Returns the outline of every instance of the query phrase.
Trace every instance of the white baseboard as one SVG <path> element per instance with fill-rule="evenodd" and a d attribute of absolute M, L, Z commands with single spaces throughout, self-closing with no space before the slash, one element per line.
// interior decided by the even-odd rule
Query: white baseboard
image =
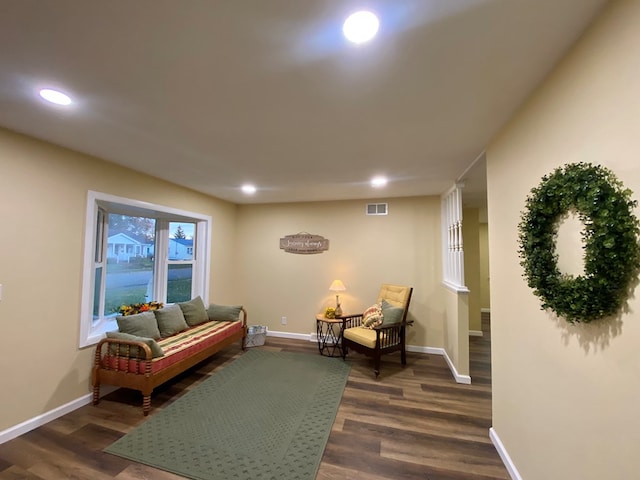
<path fill-rule="evenodd" d="M 315 334 L 312 334 L 314 338 L 311 338 L 311 335 L 305 334 L 294 333 L 268 330 L 267 336 L 271 336 L 275 337 L 293 339 L 315 341 Z"/>
<path fill-rule="evenodd" d="M 489 308 L 481 308 L 481 313 L 491 313 L 491 309 Z"/>
<path fill-rule="evenodd" d="M 469 336 L 483 337 L 483 331 L 479 330 L 469 330 Z"/>
<path fill-rule="evenodd" d="M 60 417 L 92 402 L 92 392 L 81 397 L 21 423 L 3 431 L 0 431 L 0 444 L 4 443 L 13 439 Z M 117 387 L 105 385 L 101 387 L 101 397 L 115 391 Z"/>
<path fill-rule="evenodd" d="M 457 383 L 466 384 L 471 384 L 471 377 L 468 375 L 463 375 L 458 373 L 453 363 L 447 354 L 446 350 L 442 349 L 444 357 L 449 367 L 454 378 Z"/>
<path fill-rule="evenodd" d="M 450 369 L 455 381 L 462 384 L 471 384 L 471 377 L 468 375 L 462 375 L 458 373 L 456 369 L 445 350 L 446 349 L 435 347 L 428 347 L 407 345 L 407 351 L 410 352 L 431 354 L 444 356 L 445 359 Z M 305 334 L 298 334 L 286 332 L 273 331 L 269 330 L 267 335 L 275 337 L 299 339 L 313 342 L 317 342 L 317 333 Z"/>
<path fill-rule="evenodd" d="M 79 398 L 36 417 L 32 418 L 10 428 L 0 432 L 0 444 L 4 443 L 75 410 L 92 402 L 92 394 L 90 393 Z M 443 348 L 407 345 L 407 351 L 411 352 L 438 355 L 443 355 L 457 383 L 467 384 L 471 384 L 471 377 L 467 375 L 460 375 Z M 310 342 L 317 342 L 317 333 L 303 334 L 268 330 L 267 336 L 312 341 Z M 115 391 L 118 387 L 103 385 L 101 388 L 101 397 Z"/>
<path fill-rule="evenodd" d="M 445 355 L 445 352 L 443 348 L 435 347 L 421 346 L 411 345 L 407 345 L 406 349 L 409 352 L 422 353 L 436 355 Z"/>
<path fill-rule="evenodd" d="M 466 384 L 471 384 L 471 377 L 468 375 L 462 375 L 458 373 L 453 363 L 449 357 L 445 349 L 437 347 L 422 347 L 407 345 L 407 351 L 411 352 L 424 353 L 438 355 L 442 355 L 445 359 L 454 378 L 457 383 Z"/>
<path fill-rule="evenodd" d="M 501 441 L 496 431 L 492 426 L 489 430 L 489 436 L 498 453 L 504 464 L 512 480 L 523 480 Z"/>

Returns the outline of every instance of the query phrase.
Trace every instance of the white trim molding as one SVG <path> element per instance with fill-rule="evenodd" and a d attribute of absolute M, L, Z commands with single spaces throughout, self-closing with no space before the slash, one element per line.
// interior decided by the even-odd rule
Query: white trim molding
<path fill-rule="evenodd" d="M 442 285 L 449 290 L 455 293 L 470 293 L 469 289 L 465 286 L 460 286 L 449 282 L 445 280 L 445 281 L 442 282 Z"/>
<path fill-rule="evenodd" d="M 489 436 L 492 442 L 504 464 L 512 480 L 523 480 L 521 475 L 520 475 L 511 458 L 506 450 L 497 433 L 492 426 L 489 430 Z"/>
<path fill-rule="evenodd" d="M 409 345 L 407 347 L 407 351 L 411 352 L 424 353 L 438 355 L 442 355 L 444 358 L 451 372 L 456 383 L 465 384 L 471 384 L 471 378 L 469 375 L 465 375 L 459 374 L 453 363 L 449 357 L 445 349 L 437 347 L 421 347 Z"/>
<path fill-rule="evenodd" d="M 307 334 L 293 333 L 289 332 L 277 331 L 267 330 L 267 337 L 271 336 L 274 337 L 293 339 L 312 341 L 316 341 L 315 334 L 312 334 L 313 336 Z"/>
<path fill-rule="evenodd" d="M 479 337 L 483 337 L 483 331 L 479 330 L 469 330 L 469 336 Z"/>
<path fill-rule="evenodd" d="M 92 403 L 92 392 L 81 397 L 42 414 L 27 420 L 19 424 L 0 432 L 0 444 L 7 442 L 58 418 L 79 408 Z M 108 386 L 103 386 L 101 393 L 102 397 L 116 390 L 118 387 Z"/>
<path fill-rule="evenodd" d="M 491 309 L 489 308 L 481 308 L 481 313 L 489 313 L 489 314 L 491 313 Z"/>
<path fill-rule="evenodd" d="M 456 383 L 467 384 L 471 384 L 471 377 L 468 375 L 462 375 L 457 372 L 457 370 L 450 359 L 444 348 L 434 347 L 407 345 L 406 350 L 409 352 L 430 354 L 443 356 L 449 368 Z M 317 342 L 317 333 L 305 334 L 299 334 L 286 332 L 274 331 L 269 330 L 266 336 L 305 340 L 312 342 Z"/>
<path fill-rule="evenodd" d="M 90 393 L 81 397 L 19 424 L 0 432 L 0 444 L 7 442 L 77 409 L 86 405 L 89 405 L 92 401 L 92 394 Z M 407 345 L 407 352 L 422 353 L 443 356 L 452 374 L 455 381 L 462 384 L 471 384 L 471 377 L 467 375 L 460 375 L 443 348 L 421 346 Z M 317 342 L 317 333 L 305 334 L 268 330 L 267 336 L 292 339 L 305 340 L 312 342 Z M 116 390 L 118 387 L 103 385 L 101 389 L 101 398 Z M 520 477 L 511 477 L 515 479 L 520 479 Z M 500 452 L 496 444 L 496 449 Z"/>

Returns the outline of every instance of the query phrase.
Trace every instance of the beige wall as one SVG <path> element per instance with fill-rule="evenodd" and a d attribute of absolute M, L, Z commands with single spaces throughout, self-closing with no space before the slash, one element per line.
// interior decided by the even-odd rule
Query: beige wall
<path fill-rule="evenodd" d="M 463 214 L 462 231 L 463 239 L 464 261 L 464 275 L 465 285 L 469 290 L 468 297 L 469 327 L 469 331 L 473 331 L 478 332 L 482 330 L 481 319 L 481 289 L 480 266 L 481 261 L 480 254 L 479 209 L 475 208 L 463 208 Z"/>
<path fill-rule="evenodd" d="M 220 303 L 242 303 L 248 308 L 250 324 L 263 324 L 276 331 L 307 335 L 315 332 L 315 315 L 336 300 L 328 288 L 333 278 L 341 278 L 348 288 L 341 297 L 344 311 L 360 311 L 373 302 L 381 283 L 409 284 L 415 288 L 409 315 L 416 322 L 407 335 L 409 345 L 444 347 L 444 300 L 442 296 L 440 246 L 440 200 L 436 197 L 420 197 L 389 200 L 389 216 L 364 216 L 366 201 L 356 201 L 236 206 L 97 159 L 0 129 L 0 190 L 2 197 L 0 216 L 3 227 L 0 237 L 0 282 L 3 286 L 0 316 L 3 326 L 3 347 L 0 351 L 0 366 L 5 394 L 0 399 L 0 431 L 36 417 L 90 393 L 90 370 L 93 348 L 78 349 L 85 209 L 88 189 L 205 214 L 214 218 L 209 300 Z M 330 251 L 316 255 L 292 255 L 279 249 L 279 237 L 303 231 L 320 234 L 330 239 Z M 287 326 L 279 323 L 282 316 L 289 317 Z"/>
<path fill-rule="evenodd" d="M 482 310 L 490 310 L 490 280 L 489 257 L 488 230 L 488 223 L 479 223 L 479 243 L 480 265 L 480 306 Z"/>
<path fill-rule="evenodd" d="M 0 431 L 42 414 L 87 394 L 90 390 L 90 368 L 93 348 L 78 349 L 85 209 L 88 189 L 155 203 L 213 216 L 213 235 L 210 298 L 222 302 L 241 302 L 234 287 L 236 206 L 232 205 L 105 162 L 0 129 L 0 220 L 2 227 L 0 235 L 0 282 L 3 286 L 0 316 L 3 341 L 0 350 L 0 366 L 3 393 L 0 397 Z"/>
<path fill-rule="evenodd" d="M 440 199 L 436 197 L 417 197 L 385 200 L 369 200 L 259 205 L 243 205 L 239 207 L 238 246 L 241 253 L 238 263 L 239 285 L 251 316 L 250 323 L 267 325 L 270 331 L 283 331 L 307 335 L 315 332 L 315 316 L 329 306 L 335 306 L 335 296 L 327 290 L 333 279 L 342 279 L 347 289 L 340 297 L 343 312 L 359 312 L 374 303 L 381 284 L 392 283 L 414 286 L 409 315 L 416 322 L 408 331 L 408 345 L 443 347 L 442 317 L 444 309 L 440 291 L 441 274 L 440 245 Z M 301 232 L 321 235 L 330 240 L 330 249 L 322 254 L 304 255 L 287 253 L 279 249 L 279 238 Z M 385 216 L 365 216 L 365 203 L 385 201 L 389 204 L 389 214 Z M 281 316 L 287 316 L 287 326 L 281 325 Z"/>
<path fill-rule="evenodd" d="M 446 287 L 442 287 L 441 292 L 444 298 L 445 304 L 444 335 L 444 348 L 448 357 L 455 368 L 456 381 L 463 383 L 469 383 L 470 379 L 469 374 L 469 320 L 469 303 L 468 292 L 456 292 Z"/>
<path fill-rule="evenodd" d="M 640 468 L 640 424 L 638 413 L 640 366 L 638 347 L 640 343 L 640 295 L 637 288 L 629 303 L 629 311 L 616 319 L 601 320 L 593 324 L 572 326 L 539 308 L 539 300 L 526 285 L 517 255 L 517 226 L 527 193 L 541 181 L 541 177 L 564 163 L 583 161 L 608 166 L 640 199 L 640 171 L 638 160 L 638 147 L 640 119 L 640 55 L 640 1 L 613 2 L 597 23 L 488 148 L 489 235 L 490 251 L 493 369 L 493 426 L 522 477 L 527 480 L 570 479 L 636 479 Z"/>

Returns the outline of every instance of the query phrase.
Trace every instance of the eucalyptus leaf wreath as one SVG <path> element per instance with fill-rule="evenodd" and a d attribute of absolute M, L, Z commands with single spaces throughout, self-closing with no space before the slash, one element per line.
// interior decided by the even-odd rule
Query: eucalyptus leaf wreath
<path fill-rule="evenodd" d="M 549 175 L 543 177 L 540 185 L 531 190 L 518 227 L 519 237 L 519 248 L 518 252 L 528 285 L 541 300 L 541 309 L 550 309 L 571 323 L 588 322 L 615 314 L 625 304 L 640 267 L 639 221 L 632 213 L 638 202 L 631 199 L 632 192 L 624 187 L 611 170 L 604 167 L 580 162 L 559 167 Z M 576 276 L 560 273 L 557 262 L 556 240 L 560 223 L 571 212 L 575 212 L 584 226 L 581 233 L 584 253 L 584 274 Z"/>

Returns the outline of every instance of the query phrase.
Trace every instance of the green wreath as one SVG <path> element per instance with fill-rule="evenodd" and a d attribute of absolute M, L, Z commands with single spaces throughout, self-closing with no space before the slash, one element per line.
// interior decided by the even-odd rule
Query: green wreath
<path fill-rule="evenodd" d="M 609 169 L 586 163 L 576 163 L 557 168 L 551 175 L 543 177 L 540 185 L 532 190 L 526 201 L 526 207 L 518 227 L 519 235 L 519 255 L 528 285 L 541 300 L 543 309 L 550 309 L 570 322 L 588 322 L 617 313 L 626 301 L 640 267 L 639 222 L 632 212 L 637 202 L 631 199 L 632 192 L 624 186 Z M 584 254 L 584 275 L 574 276 L 560 273 L 557 264 L 556 240 L 560 221 L 571 211 L 575 211 L 584 225 L 582 235 Z"/>

